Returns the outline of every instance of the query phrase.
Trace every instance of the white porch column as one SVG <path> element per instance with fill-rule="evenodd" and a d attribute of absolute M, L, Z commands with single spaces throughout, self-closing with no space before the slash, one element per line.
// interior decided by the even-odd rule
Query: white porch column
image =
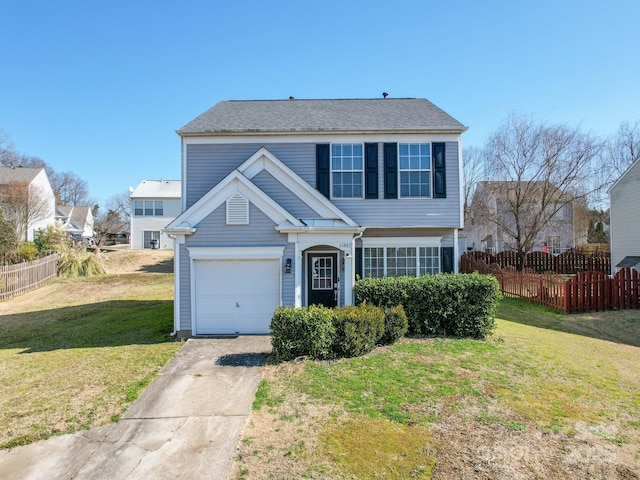
<path fill-rule="evenodd" d="M 345 300 L 345 305 L 353 305 L 353 289 L 354 281 L 353 258 L 353 253 L 343 255 L 345 263 L 344 270 L 345 280 L 344 278 Z M 352 252 L 356 252 L 355 251 L 352 247 Z"/>
<path fill-rule="evenodd" d="M 458 268 L 458 260 L 460 257 L 459 246 L 458 229 L 454 229 L 454 236 L 453 234 L 454 239 L 453 262 L 453 271 L 454 275 L 459 273 Z"/>
<path fill-rule="evenodd" d="M 302 270 L 304 260 L 303 260 L 299 242 L 296 239 L 295 244 L 295 249 L 294 280 L 295 284 L 294 289 L 294 304 L 295 308 L 302 308 Z"/>

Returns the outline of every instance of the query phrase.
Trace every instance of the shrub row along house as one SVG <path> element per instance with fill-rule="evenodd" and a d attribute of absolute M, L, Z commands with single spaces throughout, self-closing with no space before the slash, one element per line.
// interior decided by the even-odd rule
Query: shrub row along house
<path fill-rule="evenodd" d="M 182 336 L 201 334 L 267 333 L 274 310 L 279 305 L 301 306 L 319 304 L 331 307 L 352 304 L 354 279 L 457 271 L 458 234 L 463 225 L 461 182 L 461 135 L 467 128 L 426 99 L 383 99 L 250 101 L 225 101 L 219 103 L 177 131 L 182 140 L 182 213 L 165 228 L 165 233 L 175 238 L 175 330 Z"/>

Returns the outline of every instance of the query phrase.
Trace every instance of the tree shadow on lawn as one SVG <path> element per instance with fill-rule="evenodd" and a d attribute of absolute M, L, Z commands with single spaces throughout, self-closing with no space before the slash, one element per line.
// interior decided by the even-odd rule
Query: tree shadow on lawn
<path fill-rule="evenodd" d="M 174 263 L 173 258 L 166 259 L 154 264 L 149 265 L 145 265 L 139 269 L 140 272 L 151 273 L 173 273 Z"/>
<path fill-rule="evenodd" d="M 170 341 L 169 334 L 173 326 L 173 301 L 110 301 L 91 304 L 0 316 L 0 349 L 25 349 L 21 353 L 41 352 L 62 349 L 108 347 L 127 345 L 164 343 Z"/>
<path fill-rule="evenodd" d="M 613 310 L 598 312 L 591 312 L 576 314 L 565 314 L 546 307 L 520 300 L 505 297 L 501 300 L 496 317 L 502 319 L 526 325 L 589 337 L 602 340 L 633 346 L 640 347 L 640 310 Z"/>

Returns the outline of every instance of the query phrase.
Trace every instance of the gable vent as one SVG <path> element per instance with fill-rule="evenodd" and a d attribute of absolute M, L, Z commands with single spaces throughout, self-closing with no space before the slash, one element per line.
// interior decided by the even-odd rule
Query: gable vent
<path fill-rule="evenodd" d="M 239 193 L 237 193 L 226 201 L 226 221 L 227 225 L 245 225 L 249 224 L 249 202 L 244 196 Z"/>

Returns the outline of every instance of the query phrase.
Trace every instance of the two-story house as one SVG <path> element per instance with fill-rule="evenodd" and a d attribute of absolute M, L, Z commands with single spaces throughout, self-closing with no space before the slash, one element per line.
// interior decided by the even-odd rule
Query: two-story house
<path fill-rule="evenodd" d="M 196 334 L 268 333 L 273 310 L 279 305 L 302 306 L 316 304 L 331 306 L 352 304 L 352 289 L 356 278 L 453 272 L 457 269 L 458 230 L 463 226 L 461 183 L 461 135 L 467 128 L 426 99 L 382 99 L 250 101 L 222 101 L 177 131 L 182 141 L 182 212 L 164 231 L 175 238 L 175 329 L 181 336 Z"/>
<path fill-rule="evenodd" d="M 44 229 L 48 226 L 55 224 L 55 196 L 44 168 L 10 167 L 0 167 L 0 206 L 5 221 L 16 230 L 16 241 L 33 241 L 38 230 Z"/>
<path fill-rule="evenodd" d="M 516 236 L 520 233 L 521 245 L 531 246 L 531 250 L 544 251 L 553 254 L 559 254 L 586 242 L 587 224 L 574 218 L 574 202 L 566 199 L 559 193 L 548 193 L 554 189 L 543 186 L 541 182 L 524 182 L 520 185 L 513 181 L 480 181 L 477 185 L 468 214 L 465 220 L 465 234 L 467 238 L 467 246 L 472 250 L 494 253 L 516 250 L 517 243 Z M 536 236 L 530 239 L 530 232 L 535 232 Z"/>
<path fill-rule="evenodd" d="M 136 188 L 131 191 L 130 243 L 132 249 L 173 249 L 173 240 L 167 235 L 161 231 L 182 212 L 181 195 L 181 182 L 177 180 L 143 180 Z"/>
<path fill-rule="evenodd" d="M 78 241 L 91 242 L 94 235 L 94 218 L 90 207 L 86 206 L 66 206 L 60 205 L 56 207 L 56 221 L 62 230 L 69 233 L 70 237 Z"/>

